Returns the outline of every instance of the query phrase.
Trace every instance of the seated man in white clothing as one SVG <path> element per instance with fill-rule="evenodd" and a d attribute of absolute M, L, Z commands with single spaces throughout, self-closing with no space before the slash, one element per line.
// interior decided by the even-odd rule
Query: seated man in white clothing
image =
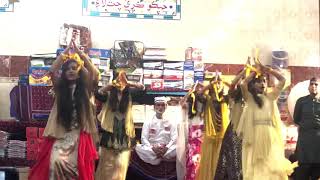
<path fill-rule="evenodd" d="M 135 149 L 139 157 L 145 162 L 154 165 L 158 165 L 163 160 L 175 160 L 176 156 L 176 146 L 177 134 L 176 125 L 168 120 L 163 118 L 163 114 L 167 107 L 167 101 L 165 97 L 155 97 L 154 109 L 156 113 L 154 117 L 150 120 L 144 123 L 143 126 L 141 136 L 141 143 L 143 144 L 138 144 Z"/>

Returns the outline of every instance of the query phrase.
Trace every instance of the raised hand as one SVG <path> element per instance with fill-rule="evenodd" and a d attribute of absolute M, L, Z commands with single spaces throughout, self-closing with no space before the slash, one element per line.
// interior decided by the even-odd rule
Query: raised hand
<path fill-rule="evenodd" d="M 120 71 L 122 72 L 119 72 L 119 74 L 117 78 L 117 80 L 122 86 L 126 86 L 128 83 L 128 81 L 126 77 L 126 73 L 124 71 Z"/>
<path fill-rule="evenodd" d="M 66 48 L 63 53 L 66 54 L 70 54 L 70 50 L 74 49 L 73 48 L 73 43 L 71 40 L 70 42 Z"/>
<path fill-rule="evenodd" d="M 77 54 L 78 52 L 79 56 L 82 52 L 78 46 L 76 45 L 75 40 L 73 40 L 71 41 L 74 49 Z"/>

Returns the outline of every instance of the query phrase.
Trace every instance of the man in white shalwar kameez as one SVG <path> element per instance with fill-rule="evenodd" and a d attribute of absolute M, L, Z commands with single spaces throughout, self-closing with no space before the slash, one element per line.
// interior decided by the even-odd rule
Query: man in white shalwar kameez
<path fill-rule="evenodd" d="M 155 97 L 154 109 L 156 113 L 152 119 L 144 123 L 143 126 L 141 136 L 141 143 L 143 144 L 138 144 L 135 149 L 139 157 L 145 162 L 154 165 L 158 165 L 162 161 L 174 161 L 176 158 L 176 148 L 177 134 L 176 125 L 163 117 L 163 113 L 164 113 L 167 107 L 167 102 L 166 97 Z"/>

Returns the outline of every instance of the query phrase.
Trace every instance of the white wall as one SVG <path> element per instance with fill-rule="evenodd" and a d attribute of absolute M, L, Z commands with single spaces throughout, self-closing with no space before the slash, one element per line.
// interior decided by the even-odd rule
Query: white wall
<path fill-rule="evenodd" d="M 71 23 L 90 27 L 92 32 L 93 46 L 99 48 L 111 48 L 114 40 L 124 39 L 131 40 L 139 40 L 148 45 L 156 45 L 168 48 L 169 60 L 184 60 L 184 49 L 190 46 L 204 48 L 204 62 L 237 64 L 244 63 L 254 47 L 260 47 L 262 60 L 265 63 L 270 63 L 270 50 L 278 48 L 282 48 L 288 51 L 290 56 L 289 65 L 298 66 L 320 66 L 319 49 L 319 0 L 313 0 L 209 0 L 182 0 L 182 16 L 180 21 L 150 20 L 102 17 L 94 17 L 82 16 L 81 0 L 23 0 L 15 4 L 14 13 L 0 13 L 0 55 L 28 55 L 36 53 L 43 53 L 54 52 L 58 46 L 59 30 L 63 23 Z"/>

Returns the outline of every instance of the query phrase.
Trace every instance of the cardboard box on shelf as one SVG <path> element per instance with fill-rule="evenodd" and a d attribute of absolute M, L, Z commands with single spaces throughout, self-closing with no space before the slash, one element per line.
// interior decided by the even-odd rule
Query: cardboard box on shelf
<path fill-rule="evenodd" d="M 38 142 L 38 138 L 27 138 L 27 152 L 29 150 L 34 151 L 32 150 L 37 151 L 38 151 L 39 143 Z"/>
<path fill-rule="evenodd" d="M 38 131 L 38 136 L 39 138 L 43 138 L 44 129 L 46 128 L 39 128 Z"/>
<path fill-rule="evenodd" d="M 29 138 L 37 138 L 38 136 L 38 127 L 26 127 L 26 137 Z"/>

